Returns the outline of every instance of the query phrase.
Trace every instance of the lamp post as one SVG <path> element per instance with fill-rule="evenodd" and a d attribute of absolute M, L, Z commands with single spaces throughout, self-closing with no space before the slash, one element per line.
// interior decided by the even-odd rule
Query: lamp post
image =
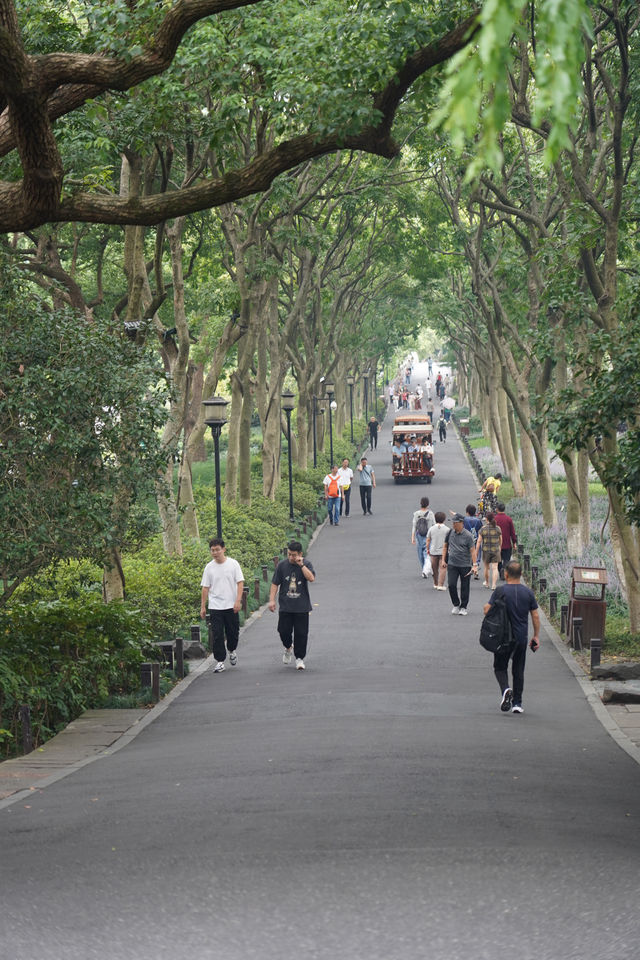
<path fill-rule="evenodd" d="M 216 534 L 218 538 L 222 538 L 221 501 L 220 478 L 219 441 L 222 428 L 227 421 L 224 415 L 229 401 L 219 396 L 203 401 L 205 412 L 204 423 L 211 428 L 214 443 L 215 481 L 216 489 Z"/>
<path fill-rule="evenodd" d="M 292 523 L 294 521 L 293 498 L 292 473 L 291 438 L 291 413 L 294 407 L 295 403 L 294 395 L 292 391 L 286 390 L 281 395 L 282 408 L 285 410 L 287 421 L 288 453 L 289 489 L 289 518 Z"/>
<path fill-rule="evenodd" d="M 354 375 L 350 375 L 346 377 L 346 381 L 349 387 L 350 395 L 350 430 L 351 442 L 354 443 L 353 426 L 353 387 L 355 380 Z"/>
<path fill-rule="evenodd" d="M 325 388 L 327 392 L 329 400 L 329 422 L 330 444 L 330 466 L 333 466 L 333 449 L 332 426 L 332 412 L 334 408 L 333 398 L 335 385 L 334 385 L 333 381 L 325 381 Z"/>
<path fill-rule="evenodd" d="M 363 374 L 364 384 L 364 399 L 365 417 L 365 421 L 368 422 L 368 396 L 369 374 L 368 368 Z"/>

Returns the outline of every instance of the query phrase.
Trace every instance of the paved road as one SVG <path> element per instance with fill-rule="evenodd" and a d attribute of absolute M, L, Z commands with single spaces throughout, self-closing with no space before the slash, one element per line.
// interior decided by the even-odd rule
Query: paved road
<path fill-rule="evenodd" d="M 355 491 L 353 515 L 336 529 L 325 527 L 310 552 L 318 572 L 306 673 L 283 667 L 274 614 L 266 613 L 244 633 L 238 667 L 219 676 L 207 671 L 130 745 L 0 813 L 1 876 L 0 951 L 1 960 L 137 960 L 179 958 L 194 960 L 337 960 L 468 960 L 512 956 L 518 960 L 636 960 L 639 950 L 640 768 L 602 730 L 570 671 L 549 642 L 527 662 L 524 716 L 501 715 L 489 658 L 476 642 L 485 590 L 474 582 L 468 618 L 451 617 L 449 597 L 422 580 L 409 536 L 411 512 L 425 492 L 436 509 L 461 508 L 473 497 L 474 485 L 456 439 L 436 448 L 437 477 L 431 487 L 395 486 L 388 475 L 388 423 L 373 458 L 378 478 L 372 517 L 362 518 Z"/>

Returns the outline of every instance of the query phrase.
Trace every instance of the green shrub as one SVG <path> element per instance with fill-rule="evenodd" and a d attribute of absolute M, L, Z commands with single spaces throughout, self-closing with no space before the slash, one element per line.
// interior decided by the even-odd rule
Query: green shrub
<path fill-rule="evenodd" d="M 87 593 L 84 597 L 26 604 L 14 602 L 0 613 L 0 727 L 8 731 L 12 741 L 5 735 L 5 742 L 19 742 L 18 708 L 23 704 L 30 707 L 35 742 L 40 743 L 89 707 L 98 706 L 111 692 L 126 692 L 138 686 L 140 662 L 157 656 L 157 651 L 150 646 L 148 624 L 138 610 L 125 603 L 103 604 L 99 597 Z"/>

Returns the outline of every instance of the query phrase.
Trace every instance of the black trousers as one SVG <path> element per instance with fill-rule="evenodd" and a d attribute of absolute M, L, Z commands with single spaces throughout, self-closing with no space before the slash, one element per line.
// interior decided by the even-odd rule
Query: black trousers
<path fill-rule="evenodd" d="M 460 567 L 447 564 L 447 579 L 450 597 L 454 606 L 459 606 L 466 609 L 468 604 L 470 591 L 470 581 L 471 567 Z M 458 578 L 460 581 L 460 598 L 457 589 Z"/>
<path fill-rule="evenodd" d="M 371 512 L 372 490 L 372 485 L 361 485 L 359 486 L 362 509 L 364 513 Z"/>
<path fill-rule="evenodd" d="M 371 449 L 377 449 L 377 440 L 378 436 L 377 431 L 375 433 L 371 432 L 370 433 L 370 443 Z"/>
<path fill-rule="evenodd" d="M 340 516 L 342 516 L 344 507 L 344 514 L 347 518 L 349 516 L 350 506 L 350 498 L 351 488 L 350 486 L 347 488 L 343 488 L 343 498 L 340 503 Z"/>
<path fill-rule="evenodd" d="M 522 705 L 522 701 L 527 645 L 526 641 L 517 641 L 512 654 L 494 654 L 494 672 L 502 693 L 509 687 L 508 669 L 509 659 L 512 658 L 512 675 L 513 705 Z"/>
<path fill-rule="evenodd" d="M 219 662 L 225 662 L 227 649 L 230 653 L 237 649 L 239 639 L 239 615 L 232 608 L 221 610 L 210 609 L 209 629 L 212 642 L 212 649 L 215 660 Z M 225 644 L 225 633 L 226 635 L 226 647 Z"/>
<path fill-rule="evenodd" d="M 304 659 L 306 655 L 308 638 L 309 622 L 309 612 L 299 613 L 287 612 L 279 611 L 278 632 L 284 647 L 288 649 L 293 645 L 294 655 L 296 659 Z"/>
<path fill-rule="evenodd" d="M 510 562 L 512 554 L 512 547 L 501 549 L 501 559 L 498 568 L 500 579 L 504 581 L 505 577 L 504 570 L 507 564 Z"/>

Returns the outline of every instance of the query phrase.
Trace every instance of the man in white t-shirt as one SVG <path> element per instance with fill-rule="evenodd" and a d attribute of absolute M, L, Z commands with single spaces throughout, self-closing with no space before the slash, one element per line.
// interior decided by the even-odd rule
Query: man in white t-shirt
<path fill-rule="evenodd" d="M 213 653 L 216 664 L 214 672 L 224 672 L 227 648 L 231 665 L 237 665 L 237 649 L 239 638 L 239 612 L 241 608 L 244 583 L 244 577 L 239 563 L 234 559 L 226 557 L 224 540 L 214 537 L 209 543 L 212 560 L 205 567 L 201 583 L 201 619 L 205 618 L 208 605 L 209 617 L 209 629 L 211 633 Z"/>
<path fill-rule="evenodd" d="M 347 457 L 342 461 L 342 465 L 338 471 L 340 478 L 343 496 L 340 503 L 340 516 L 342 516 L 344 507 L 344 516 L 348 518 L 350 509 L 350 499 L 351 487 L 353 480 L 353 471 L 350 467 L 350 462 Z"/>

